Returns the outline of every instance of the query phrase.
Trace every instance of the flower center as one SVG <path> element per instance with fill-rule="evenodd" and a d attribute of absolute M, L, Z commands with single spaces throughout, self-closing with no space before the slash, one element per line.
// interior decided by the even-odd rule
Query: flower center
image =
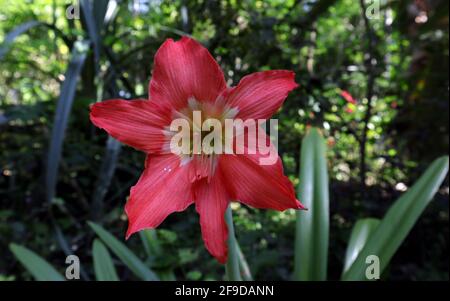
<path fill-rule="evenodd" d="M 193 98 L 188 100 L 188 106 L 181 110 L 174 112 L 174 116 L 169 130 L 171 151 L 181 157 L 183 164 L 192 162 L 194 169 L 193 181 L 206 177 L 210 178 L 214 172 L 217 161 L 217 155 L 224 153 L 227 146 L 227 142 L 225 132 L 225 120 L 234 118 L 236 114 L 236 110 L 227 108 L 224 104 L 223 100 L 219 99 L 213 103 L 205 102 L 200 102 Z"/>

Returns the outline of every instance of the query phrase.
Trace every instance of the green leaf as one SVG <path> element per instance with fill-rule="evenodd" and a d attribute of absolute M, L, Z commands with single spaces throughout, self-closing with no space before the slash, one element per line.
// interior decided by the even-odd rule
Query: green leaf
<path fill-rule="evenodd" d="M 361 219 L 357 221 L 352 230 L 348 246 L 347 248 L 343 273 L 345 273 L 355 260 L 363 248 L 371 234 L 372 234 L 378 225 L 379 225 L 380 221 L 379 219 L 371 218 L 367 218 L 365 219 Z"/>
<path fill-rule="evenodd" d="M 91 215 L 94 220 L 98 220 L 103 212 L 103 202 L 107 192 L 110 186 L 112 178 L 113 178 L 121 148 L 121 145 L 119 141 L 110 136 L 109 136 L 106 143 L 106 147 L 101 166 L 99 172 L 94 191 L 92 199 L 92 204 L 91 209 L 92 215 Z"/>
<path fill-rule="evenodd" d="M 81 41 L 76 43 L 72 52 L 72 57 L 65 75 L 65 79 L 61 88 L 61 91 L 57 106 L 53 125 L 51 138 L 47 161 L 46 176 L 46 190 L 48 202 L 52 202 L 55 195 L 57 180 L 59 163 L 61 156 L 62 147 L 66 129 L 75 94 L 77 84 L 77 80 L 84 64 L 86 57 L 86 42 Z"/>
<path fill-rule="evenodd" d="M 327 263 L 329 236 L 329 199 L 328 176 L 324 140 L 319 130 L 315 128 L 311 128 L 303 140 L 300 161 L 300 183 L 298 191 L 298 199 L 306 206 L 307 210 L 301 211 L 297 211 L 295 251 L 295 259 L 294 280 L 326 280 L 327 276 Z"/>
<path fill-rule="evenodd" d="M 105 22 L 105 18 L 108 8 L 109 4 L 109 0 L 97 0 L 93 1 L 93 13 L 94 19 L 96 23 L 96 27 L 98 31 L 98 34 L 101 35 L 101 31 L 103 27 Z"/>
<path fill-rule="evenodd" d="M 97 281 L 118 281 L 119 279 L 116 272 L 112 259 L 107 249 L 99 239 L 95 239 L 93 243 L 93 251 L 92 249 L 93 257 L 94 269 Z"/>
<path fill-rule="evenodd" d="M 159 280 L 155 273 L 145 266 L 145 263 L 143 262 L 131 251 L 121 242 L 108 232 L 100 226 L 92 222 L 88 222 L 89 225 L 100 238 L 109 248 L 125 265 L 129 267 L 132 272 L 138 277 L 143 280 L 147 280 L 152 281 Z"/>
<path fill-rule="evenodd" d="M 242 276 L 242 279 L 245 281 L 253 281 L 253 279 L 250 268 L 246 259 L 240 247 L 239 243 L 236 244 L 237 250 L 237 255 L 238 253 L 240 271 Z"/>
<path fill-rule="evenodd" d="M 41 281 L 64 281 L 64 278 L 54 267 L 41 257 L 32 251 L 22 246 L 12 243 L 9 246 L 10 250 L 19 261 L 32 275 L 36 280 Z"/>
<path fill-rule="evenodd" d="M 54 31 L 57 35 L 63 39 L 67 46 L 71 47 L 72 41 L 66 36 L 57 28 L 54 25 L 34 20 L 33 21 L 29 21 L 21 24 L 16 27 L 10 32 L 6 36 L 4 40 L 0 46 L 0 61 L 4 56 L 8 52 L 11 45 L 15 40 L 15 39 L 29 30 L 35 27 L 42 26 L 46 27 L 49 29 Z"/>
<path fill-rule="evenodd" d="M 100 57 L 101 47 L 101 37 L 99 33 L 99 29 L 97 27 L 97 22 L 95 18 L 94 14 L 92 10 L 92 5 L 93 7 L 92 1 L 88 0 L 80 0 L 80 5 L 84 15 L 84 20 L 86 24 L 86 30 L 88 34 L 89 38 L 93 45 L 94 56 L 95 60 L 96 67 L 97 69 Z"/>
<path fill-rule="evenodd" d="M 153 258 L 162 254 L 162 252 L 160 244 L 155 229 L 144 229 L 146 230 L 139 231 L 139 234 L 146 253 L 149 258 Z"/>
<path fill-rule="evenodd" d="M 234 228 L 231 205 L 226 209 L 225 218 L 228 228 L 228 258 L 226 264 L 226 276 L 228 281 L 241 281 L 242 279 L 240 271 L 237 242 L 234 231 Z"/>
<path fill-rule="evenodd" d="M 433 162 L 430 166 L 415 184 L 392 205 L 376 229 L 370 237 L 362 250 L 354 262 L 342 277 L 343 280 L 367 280 L 365 276 L 365 270 L 367 266 L 365 262 L 366 258 L 371 255 L 378 256 L 380 263 L 380 274 L 386 268 L 391 259 L 414 225 L 439 188 L 445 177 L 448 171 L 448 166 L 449 162 L 448 157 L 441 157 Z"/>
<path fill-rule="evenodd" d="M 38 21 L 30 21 L 22 24 L 16 27 L 10 32 L 8 33 L 3 42 L 0 46 L 0 61 L 9 49 L 9 46 L 13 43 L 16 38 L 30 29 L 37 26 L 42 25 L 42 23 Z"/>

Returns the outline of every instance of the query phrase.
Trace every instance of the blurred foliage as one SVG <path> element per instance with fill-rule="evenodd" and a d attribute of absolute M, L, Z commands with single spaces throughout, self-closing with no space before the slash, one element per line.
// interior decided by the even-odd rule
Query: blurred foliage
<path fill-rule="evenodd" d="M 290 69 L 295 71 L 300 88 L 292 93 L 276 117 L 279 121 L 279 150 L 287 173 L 297 187 L 301 138 L 310 124 L 323 128 L 327 140 L 330 178 L 330 226 L 329 279 L 338 279 L 344 263 L 345 250 L 352 226 L 357 219 L 367 216 L 381 217 L 396 198 L 415 181 L 432 159 L 448 153 L 449 83 L 448 60 L 448 0 L 381 0 L 379 14 L 370 19 L 364 19 L 359 1 L 347 0 L 196 0 L 173 0 L 110 1 L 118 4 L 115 13 L 104 26 L 97 25 L 103 47 L 97 61 L 92 44 L 80 76 L 64 142 L 55 198 L 47 202 L 45 187 L 46 160 L 58 100 L 75 41 L 91 38 L 83 9 L 79 20 L 66 18 L 66 8 L 77 1 L 63 0 L 0 0 L 0 43 L 17 25 L 36 20 L 51 26 L 34 26 L 14 41 L 0 62 L 0 244 L 0 280 L 29 279 L 7 248 L 10 242 L 24 243 L 55 266 L 64 266 L 65 253 L 73 253 L 79 256 L 87 278 L 93 278 L 91 248 L 95 235 L 86 223 L 90 218 L 103 225 L 118 238 L 124 237 L 126 222 L 123 207 L 130 188 L 137 180 L 143 167 L 144 155 L 128 147 L 121 150 L 107 142 L 107 134 L 93 127 L 88 118 L 89 104 L 101 99 L 146 97 L 155 52 L 165 39 L 191 35 L 203 43 L 218 60 L 231 86 L 248 73 L 270 69 Z M 293 268 L 293 242 L 295 234 L 295 212 L 261 211 L 234 204 L 236 234 L 255 279 L 290 279 Z M 392 280 L 448 280 L 448 219 L 448 179 L 396 255 L 387 273 Z M 155 271 L 174 270 L 177 279 L 200 280 L 221 279 L 223 269 L 203 248 L 195 209 L 170 216 L 155 233 L 164 252 L 151 259 Z M 117 157 L 110 183 L 101 182 L 104 160 L 116 148 Z M 125 243 L 141 258 L 145 258 L 145 249 L 137 234 Z M 116 267 L 120 279 L 136 279 L 120 262 Z M 92 205 L 99 185 L 106 187 L 106 194 L 98 198 L 102 206 Z M 344 98 L 343 91 L 350 93 L 355 101 Z M 362 171 L 362 157 L 366 171 Z"/>

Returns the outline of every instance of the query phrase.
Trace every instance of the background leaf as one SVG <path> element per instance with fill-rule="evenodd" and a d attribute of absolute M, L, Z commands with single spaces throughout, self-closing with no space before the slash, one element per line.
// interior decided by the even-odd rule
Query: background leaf
<path fill-rule="evenodd" d="M 61 91 L 56 110 L 47 160 L 46 181 L 47 202 L 52 202 L 55 195 L 57 180 L 59 163 L 61 156 L 63 142 L 67 125 L 75 94 L 77 84 L 77 80 L 84 64 L 86 57 L 86 49 L 87 45 L 85 41 L 81 41 L 74 45 L 72 52 L 72 57 L 65 75 L 65 79 L 61 88 Z"/>
<path fill-rule="evenodd" d="M 162 255 L 162 252 L 159 240 L 158 239 L 155 229 L 146 229 L 138 232 L 140 237 L 146 253 L 149 258 L 153 258 L 156 256 Z"/>
<path fill-rule="evenodd" d="M 97 281 L 118 281 L 119 279 L 116 272 L 112 259 L 107 249 L 99 239 L 95 239 L 93 243 L 93 249 L 92 249 L 94 268 L 95 273 Z"/>
<path fill-rule="evenodd" d="M 14 255 L 20 262 L 32 275 L 36 280 L 41 281 L 64 281 L 65 279 L 55 268 L 41 257 L 32 251 L 22 246 L 12 243 L 8 246 Z"/>
<path fill-rule="evenodd" d="M 37 26 L 42 25 L 42 23 L 38 21 L 30 21 L 22 24 L 13 29 L 12 31 L 8 33 L 3 42 L 0 46 L 0 61 L 9 49 L 10 45 L 12 44 L 17 37 L 26 32 L 30 29 Z"/>
<path fill-rule="evenodd" d="M 100 238 L 110 249 L 124 264 L 128 266 L 133 273 L 138 277 L 143 280 L 149 280 L 153 281 L 158 280 L 158 278 L 155 273 L 145 266 L 145 263 L 142 261 L 131 251 L 122 243 L 112 235 L 100 226 L 89 221 L 89 225 Z"/>
<path fill-rule="evenodd" d="M 342 277 L 343 280 L 366 280 L 365 273 L 366 266 L 365 259 L 370 255 L 375 255 L 379 257 L 380 263 L 380 273 L 384 270 L 389 263 L 392 257 L 408 234 L 418 219 L 437 191 L 448 171 L 448 157 L 442 157 L 435 160 L 415 184 L 401 197 L 391 206 L 379 225 L 371 236 L 358 256 L 352 265 Z"/>
<path fill-rule="evenodd" d="M 240 271 L 242 276 L 242 279 L 245 281 L 253 281 L 253 277 L 251 273 L 250 267 L 240 247 L 239 243 L 236 244 L 237 250 L 237 255 L 238 253 Z"/>

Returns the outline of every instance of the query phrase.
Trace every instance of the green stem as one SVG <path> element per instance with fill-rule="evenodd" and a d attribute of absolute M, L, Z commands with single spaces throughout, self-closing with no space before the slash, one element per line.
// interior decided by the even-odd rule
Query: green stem
<path fill-rule="evenodd" d="M 231 206 L 229 206 L 225 214 L 225 219 L 228 226 L 228 260 L 226 264 L 226 275 L 228 281 L 241 281 L 242 279 L 240 274 L 238 253 L 236 237 L 235 237 Z"/>

